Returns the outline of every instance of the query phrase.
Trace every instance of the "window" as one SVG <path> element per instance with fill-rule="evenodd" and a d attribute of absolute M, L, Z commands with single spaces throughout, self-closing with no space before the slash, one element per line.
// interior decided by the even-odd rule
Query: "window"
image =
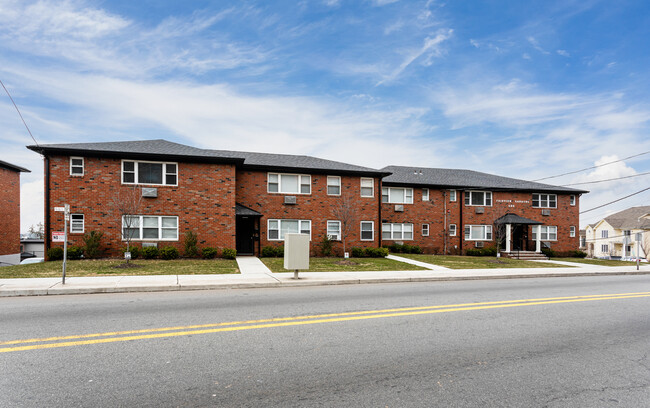
<path fill-rule="evenodd" d="M 327 234 L 330 240 L 341 240 L 341 222 L 339 221 L 327 221 Z"/>
<path fill-rule="evenodd" d="M 429 236 L 429 224 L 422 224 L 422 236 L 425 237 Z"/>
<path fill-rule="evenodd" d="M 361 221 L 361 227 L 360 225 L 361 235 L 361 240 L 364 241 L 370 241 L 374 240 L 374 222 L 370 221 Z"/>
<path fill-rule="evenodd" d="M 307 175 L 288 174 L 270 173 L 268 175 L 268 187 L 267 191 L 270 193 L 297 194 L 311 194 L 311 176 Z"/>
<path fill-rule="evenodd" d="M 178 168 L 176 163 L 151 162 L 129 161 L 122 161 L 122 184 L 139 184 L 162 185 L 177 185 Z"/>
<path fill-rule="evenodd" d="M 601 233 L 601 238 L 608 238 L 608 230 L 602 230 Z"/>
<path fill-rule="evenodd" d="M 576 196 L 574 195 L 570 195 L 570 204 L 571 206 L 575 206 L 576 204 Z"/>
<path fill-rule="evenodd" d="M 457 232 L 457 229 L 456 224 L 450 224 L 449 227 L 449 235 L 452 236 L 456 236 Z"/>
<path fill-rule="evenodd" d="M 537 232 L 541 227 L 541 236 L 540 240 L 549 241 L 557 241 L 557 226 L 539 226 L 533 226 L 532 240 L 537 240 Z"/>
<path fill-rule="evenodd" d="M 609 253 L 609 248 L 607 244 L 602 244 L 601 247 L 601 252 L 604 253 Z"/>
<path fill-rule="evenodd" d="M 308 234 L 311 236 L 311 220 L 290 220 L 268 219 L 268 240 L 284 240 L 285 233 L 295 233 Z"/>
<path fill-rule="evenodd" d="M 575 237 L 575 226 L 570 226 L 570 237 Z"/>
<path fill-rule="evenodd" d="M 178 216 L 155 216 L 133 215 L 123 216 L 122 222 L 123 232 L 123 239 L 130 237 L 134 240 L 161 240 L 174 241 L 178 240 Z"/>
<path fill-rule="evenodd" d="M 84 233 L 84 215 L 82 214 L 70 214 L 70 233 Z"/>
<path fill-rule="evenodd" d="M 402 223 L 404 224 L 396 223 L 389 223 L 387 224 L 382 224 L 382 238 L 388 240 L 413 240 L 413 225 L 409 223 Z"/>
<path fill-rule="evenodd" d="M 364 197 L 373 197 L 374 195 L 374 179 L 370 178 L 361 178 L 360 181 L 361 196 Z"/>
<path fill-rule="evenodd" d="M 73 176 L 83 176 L 84 174 L 84 159 L 81 157 L 70 157 L 70 175 Z"/>
<path fill-rule="evenodd" d="M 534 193 L 532 196 L 532 204 L 534 208 L 557 208 L 557 194 L 546 194 Z"/>
<path fill-rule="evenodd" d="M 580 238 L 580 242 L 579 246 L 582 248 L 586 247 L 586 238 L 585 236 L 581 236 Z"/>
<path fill-rule="evenodd" d="M 427 188 L 423 188 L 422 191 L 422 200 L 425 201 L 429 201 L 429 189 Z"/>
<path fill-rule="evenodd" d="M 409 204 L 413 203 L 413 188 L 402 188 L 386 187 L 382 187 L 382 203 Z"/>
<path fill-rule="evenodd" d="M 449 193 L 450 202 L 456 202 L 457 198 L 456 197 L 457 193 L 456 190 L 450 190 Z"/>
<path fill-rule="evenodd" d="M 475 241 L 480 240 L 492 240 L 492 225 L 466 225 L 465 228 L 465 240 L 473 240 Z"/>
<path fill-rule="evenodd" d="M 341 193 L 341 178 L 338 176 L 327 176 L 327 194 L 330 195 L 340 195 Z"/>
<path fill-rule="evenodd" d="M 474 191 L 470 191 L 465 193 L 465 205 L 478 206 L 492 206 L 492 192 Z"/>

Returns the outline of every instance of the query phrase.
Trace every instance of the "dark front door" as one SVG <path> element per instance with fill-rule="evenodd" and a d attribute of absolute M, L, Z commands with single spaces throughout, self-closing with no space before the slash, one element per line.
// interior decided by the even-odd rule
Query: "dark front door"
<path fill-rule="evenodd" d="M 245 255 L 254 255 L 255 230 L 256 218 L 248 216 L 236 216 L 236 249 L 238 254 Z"/>
<path fill-rule="evenodd" d="M 512 225 L 512 240 L 513 250 L 518 251 L 525 250 L 524 245 L 524 229 L 522 225 Z"/>

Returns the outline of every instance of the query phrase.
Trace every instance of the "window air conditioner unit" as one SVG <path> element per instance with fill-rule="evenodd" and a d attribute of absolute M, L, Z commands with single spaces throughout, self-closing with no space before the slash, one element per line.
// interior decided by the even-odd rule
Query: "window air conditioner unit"
<path fill-rule="evenodd" d="M 403 212 L 404 210 L 404 205 L 400 204 L 396 204 L 394 210 L 397 212 Z"/>
<path fill-rule="evenodd" d="M 339 240 L 339 236 L 336 234 L 328 234 L 327 236 L 329 240 L 336 241 L 334 240 Z"/>
<path fill-rule="evenodd" d="M 551 211 L 549 209 L 546 209 L 542 210 L 542 215 L 545 216 L 549 216 L 551 215 Z"/>
<path fill-rule="evenodd" d="M 286 204 L 295 205 L 297 202 L 296 196 L 285 196 L 284 199 L 284 204 Z"/>
<path fill-rule="evenodd" d="M 157 188 L 144 188 L 143 186 L 142 191 L 142 197 L 149 198 L 155 198 L 158 196 L 157 192 Z"/>
<path fill-rule="evenodd" d="M 476 241 L 475 243 L 475 247 L 478 248 L 483 248 L 484 246 L 484 242 L 480 241 Z"/>
<path fill-rule="evenodd" d="M 483 207 L 476 207 L 475 212 L 477 214 L 483 214 L 485 212 L 485 208 Z"/>

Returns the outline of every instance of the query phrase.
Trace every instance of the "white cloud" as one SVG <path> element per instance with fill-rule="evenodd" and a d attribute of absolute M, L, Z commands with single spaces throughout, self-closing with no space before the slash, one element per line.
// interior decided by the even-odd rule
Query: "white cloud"
<path fill-rule="evenodd" d="M 557 54 L 565 57 L 570 57 L 570 55 L 568 51 L 560 49 L 556 50 Z"/>

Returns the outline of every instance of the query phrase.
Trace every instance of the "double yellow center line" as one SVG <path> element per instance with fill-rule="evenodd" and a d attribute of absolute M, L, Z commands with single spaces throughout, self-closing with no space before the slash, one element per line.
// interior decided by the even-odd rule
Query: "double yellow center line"
<path fill-rule="evenodd" d="M 464 311 L 567 303 L 650 297 L 650 292 L 636 292 L 630 293 L 608 294 L 498 301 L 417 307 L 398 308 L 340 313 L 323 314 L 241 321 L 135 330 L 121 331 L 17 340 L 0 342 L 0 353 L 31 350 L 139 340 L 185 336 L 191 335 L 279 327 L 360 320 Z"/>

